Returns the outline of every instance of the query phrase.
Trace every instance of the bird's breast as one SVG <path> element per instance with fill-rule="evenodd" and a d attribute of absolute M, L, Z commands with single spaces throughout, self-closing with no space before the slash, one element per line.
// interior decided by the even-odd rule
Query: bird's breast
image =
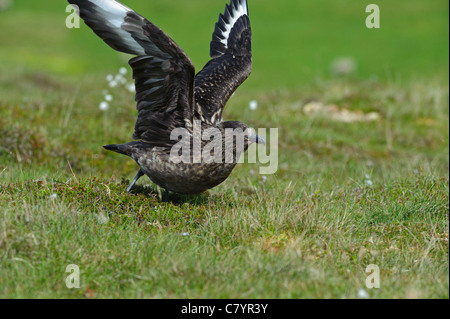
<path fill-rule="evenodd" d="M 135 159 L 138 164 L 143 171 L 153 182 L 159 186 L 174 192 L 182 194 L 199 194 L 218 185 L 226 180 L 236 165 L 236 163 L 207 163 L 203 162 L 199 163 L 174 163 L 171 159 L 169 154 L 164 150 L 155 147 L 152 151 L 141 155 Z"/>

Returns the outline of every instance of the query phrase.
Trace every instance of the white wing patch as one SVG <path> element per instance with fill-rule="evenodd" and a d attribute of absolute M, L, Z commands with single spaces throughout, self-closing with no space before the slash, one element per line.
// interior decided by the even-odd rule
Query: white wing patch
<path fill-rule="evenodd" d="M 122 39 L 127 46 L 138 54 L 145 55 L 145 51 L 139 43 L 134 40 L 131 34 L 121 28 L 121 27 L 124 22 L 128 12 L 131 12 L 132 10 L 124 5 L 114 0 L 87 0 L 96 6 L 97 10 L 97 14 L 104 18 L 115 27 L 114 32 L 118 36 Z"/>
<path fill-rule="evenodd" d="M 118 2 L 114 0 L 87 0 L 92 3 L 100 9 L 101 9 L 101 15 L 105 18 L 116 27 L 120 28 L 126 16 L 127 12 L 132 11 L 131 9 Z"/>
<path fill-rule="evenodd" d="M 220 39 L 220 41 L 224 44 L 227 49 L 228 47 L 228 40 L 230 33 L 238 19 L 243 16 L 247 15 L 248 17 L 248 10 L 246 0 L 238 0 L 238 5 L 237 10 L 230 9 L 232 10 L 230 12 L 226 12 L 226 17 L 228 18 L 229 22 L 230 23 L 225 23 L 227 22 L 222 19 L 222 20 L 225 26 L 225 30 L 221 29 L 222 33 L 222 37 L 224 37 L 224 39 Z"/>

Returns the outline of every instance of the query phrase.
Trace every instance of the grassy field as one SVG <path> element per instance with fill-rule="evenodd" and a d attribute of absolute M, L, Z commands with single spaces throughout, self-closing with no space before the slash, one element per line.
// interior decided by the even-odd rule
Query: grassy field
<path fill-rule="evenodd" d="M 196 197 L 172 195 L 169 203 L 160 202 L 159 189 L 145 177 L 131 196 L 124 191 L 138 168 L 131 159 L 102 150 L 102 145 L 130 141 L 136 115 L 133 95 L 125 87 L 109 88 L 105 77 L 126 65 L 127 57 L 115 53 L 85 27 L 71 31 L 64 26 L 66 1 L 18 1 L 0 13 L 0 219 L 0 298 L 361 298 L 449 298 L 449 160 L 448 1 L 378 1 L 381 11 L 381 29 L 371 31 L 365 27 L 365 2 L 347 1 L 249 0 L 254 37 L 254 72 L 248 81 L 239 89 L 226 108 L 225 120 L 240 120 L 258 128 L 279 128 L 279 167 L 277 173 L 263 178 L 254 164 L 240 164 L 224 184 Z M 189 54 L 199 70 L 208 61 L 209 41 L 218 13 L 224 8 L 224 0 L 123 1 L 167 31 Z M 67 265 L 78 264 L 81 274 L 81 289 L 66 288 Z M 380 289 L 366 289 L 366 266 L 373 264 L 380 268 Z M 336 77 L 332 67 L 342 56 L 356 65 L 352 73 Z M 106 89 L 114 97 L 107 112 L 99 109 Z M 257 111 L 248 108 L 251 100 L 259 101 Z"/>

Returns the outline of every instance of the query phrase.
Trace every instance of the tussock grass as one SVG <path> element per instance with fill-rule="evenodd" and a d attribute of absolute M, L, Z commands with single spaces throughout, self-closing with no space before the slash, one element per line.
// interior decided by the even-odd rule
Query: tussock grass
<path fill-rule="evenodd" d="M 277 91 L 259 94 L 257 115 L 248 109 L 239 111 L 237 106 L 245 104 L 250 97 L 240 92 L 229 102 L 228 115 L 258 125 L 266 122 L 274 126 L 281 123 L 279 172 L 263 181 L 255 165 L 241 164 L 225 183 L 206 193 L 196 197 L 172 195 L 170 203 L 160 203 L 158 188 L 146 180 L 130 196 L 125 190 L 136 169 L 135 164 L 125 158 L 100 150 L 105 138 L 117 142 L 126 141 L 134 113 L 132 102 L 123 102 L 123 109 L 113 107 L 103 114 L 94 106 L 98 97 L 89 90 L 79 87 L 86 95 L 65 92 L 60 88 L 50 88 L 49 96 L 59 94 L 66 103 L 58 104 L 44 97 L 27 101 L 2 101 L 3 135 L 12 141 L 2 150 L 0 178 L 1 236 L 0 294 L 5 297 L 55 297 L 246 298 L 357 298 L 358 289 L 365 289 L 366 267 L 371 264 L 379 265 L 381 272 L 381 289 L 367 291 L 372 298 L 448 298 L 448 89 L 437 82 L 394 84 L 338 80 L 334 82 L 313 85 L 297 91 Z M 373 123 L 340 123 L 321 115 L 306 115 L 302 106 L 313 99 L 365 112 L 380 112 L 380 120 Z M 81 289 L 71 291 L 65 287 L 65 266 L 74 263 L 81 268 Z M 126 99 L 129 93 L 121 92 L 116 99 Z"/>
<path fill-rule="evenodd" d="M 230 193 L 210 197 L 206 203 L 160 203 L 145 192 L 133 196 L 123 194 L 124 184 L 95 180 L 81 185 L 77 183 L 61 186 L 33 183 L 12 194 L 9 186 L 1 190 L 3 200 L 11 204 L 3 209 L 0 242 L 2 253 L 2 270 L 10 275 L 2 277 L 2 295 L 10 297 L 170 297 L 210 298 L 313 297 L 355 298 L 358 289 L 364 287 L 365 267 L 372 263 L 381 267 L 382 289 L 370 291 L 371 297 L 446 297 L 448 286 L 448 179 L 434 180 L 420 178 L 414 183 L 375 189 L 369 188 L 347 192 L 301 197 L 295 195 L 295 188 L 288 189 L 283 201 L 277 200 L 270 192 L 258 190 L 260 196 L 246 197 L 242 195 L 235 201 Z M 70 290 L 64 287 L 64 269 L 70 263 L 78 264 L 82 271 L 82 290 Z M 47 195 L 54 191 L 59 195 L 53 200 Z"/>

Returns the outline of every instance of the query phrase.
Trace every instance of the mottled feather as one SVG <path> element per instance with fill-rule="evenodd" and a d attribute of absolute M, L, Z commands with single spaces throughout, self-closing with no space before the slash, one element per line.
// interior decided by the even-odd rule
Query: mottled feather
<path fill-rule="evenodd" d="M 252 53 L 251 49 L 252 35 L 246 0 L 231 0 L 230 5 L 226 5 L 225 12 L 219 16 L 219 20 L 216 24 L 210 47 L 211 60 L 206 65 L 196 76 L 195 81 L 195 115 L 205 121 L 214 125 L 218 123 L 222 120 L 222 113 L 225 106 L 231 96 L 236 90 L 250 75 L 252 68 Z"/>

